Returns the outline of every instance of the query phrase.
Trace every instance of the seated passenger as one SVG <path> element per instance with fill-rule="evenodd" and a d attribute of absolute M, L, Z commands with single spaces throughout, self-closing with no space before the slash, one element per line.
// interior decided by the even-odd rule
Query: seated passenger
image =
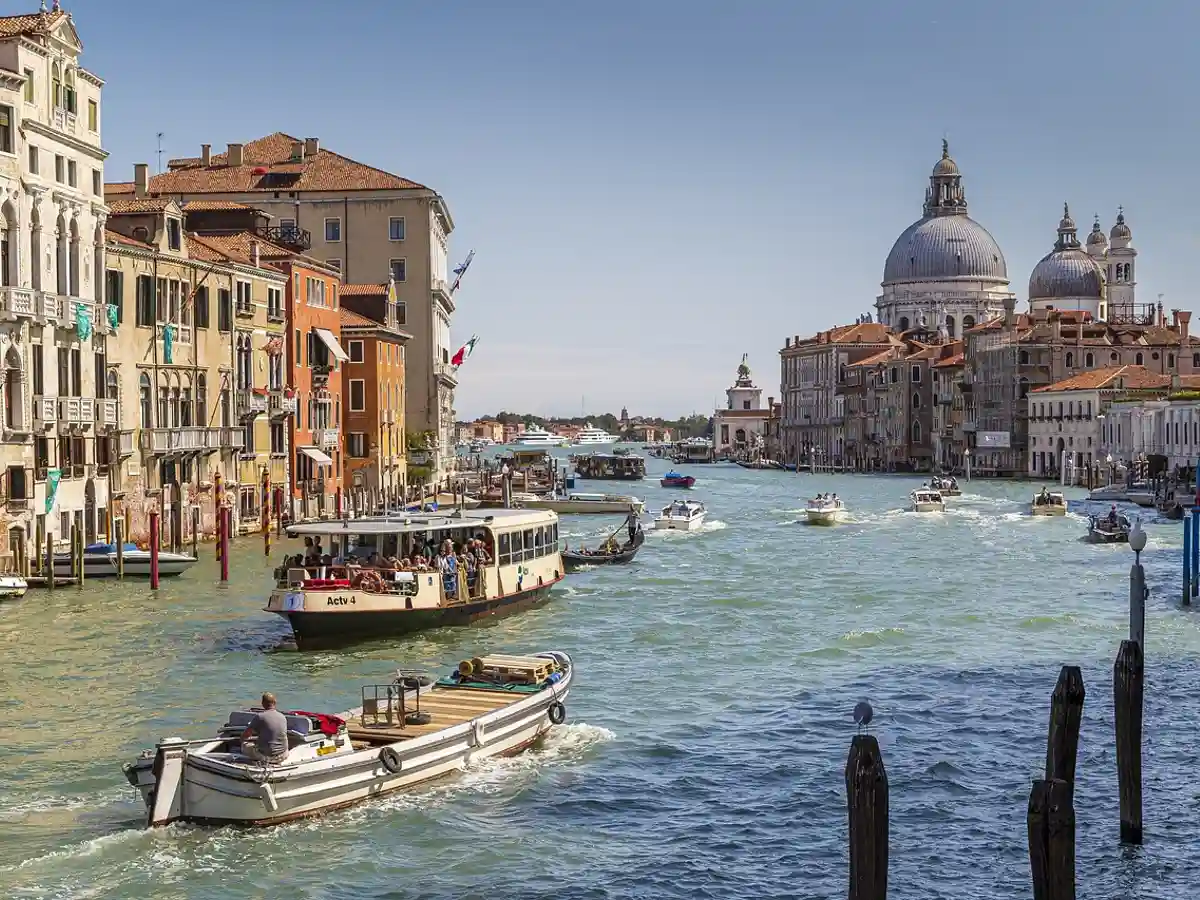
<path fill-rule="evenodd" d="M 261 697 L 262 711 L 256 713 L 250 724 L 242 734 L 242 753 L 252 759 L 272 764 L 279 764 L 285 760 L 288 753 L 286 717 L 276 709 L 276 698 L 271 692 L 264 692 Z"/>

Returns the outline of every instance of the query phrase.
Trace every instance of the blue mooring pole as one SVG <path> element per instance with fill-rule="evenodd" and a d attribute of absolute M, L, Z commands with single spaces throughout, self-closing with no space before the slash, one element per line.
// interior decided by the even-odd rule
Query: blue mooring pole
<path fill-rule="evenodd" d="M 1182 560 L 1183 570 L 1182 601 L 1184 605 L 1190 604 L 1191 594 L 1191 546 L 1192 542 L 1191 535 L 1191 517 L 1185 516 L 1183 520 L 1183 547 Z"/>
<path fill-rule="evenodd" d="M 1191 588 L 1191 596 L 1196 597 L 1200 588 L 1200 507 L 1194 507 L 1192 511 L 1192 521 L 1191 536 L 1192 540 L 1191 553 L 1191 573 L 1192 577 Z"/>

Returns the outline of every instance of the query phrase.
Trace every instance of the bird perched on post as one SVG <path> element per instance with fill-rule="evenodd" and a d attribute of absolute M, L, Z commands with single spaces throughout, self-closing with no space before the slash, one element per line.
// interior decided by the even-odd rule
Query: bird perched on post
<path fill-rule="evenodd" d="M 855 706 L 853 712 L 853 717 L 861 732 L 867 728 L 871 722 L 873 717 L 873 710 L 869 702 L 865 701 L 860 701 Z"/>

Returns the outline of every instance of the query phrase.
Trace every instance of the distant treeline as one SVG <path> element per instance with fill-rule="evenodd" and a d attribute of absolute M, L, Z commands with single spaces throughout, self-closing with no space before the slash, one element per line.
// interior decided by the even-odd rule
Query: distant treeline
<path fill-rule="evenodd" d="M 493 420 L 505 425 L 519 424 L 534 425 L 544 428 L 567 425 L 583 426 L 589 423 L 612 434 L 620 435 L 623 431 L 619 417 L 610 413 L 606 413 L 576 417 L 549 417 L 501 411 L 494 415 L 479 417 L 485 420 Z M 674 420 L 670 420 L 657 417 L 641 417 L 638 425 L 651 425 L 670 429 L 673 437 L 704 436 L 711 431 L 711 417 L 696 414 Z"/>

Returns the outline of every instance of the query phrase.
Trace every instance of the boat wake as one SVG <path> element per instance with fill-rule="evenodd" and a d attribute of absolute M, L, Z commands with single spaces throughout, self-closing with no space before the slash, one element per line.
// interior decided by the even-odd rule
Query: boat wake
<path fill-rule="evenodd" d="M 728 527 L 726 522 L 719 520 L 706 520 L 696 530 L 690 531 L 662 528 L 657 528 L 647 531 L 647 536 L 656 536 L 661 539 L 677 539 L 724 530 Z"/>

